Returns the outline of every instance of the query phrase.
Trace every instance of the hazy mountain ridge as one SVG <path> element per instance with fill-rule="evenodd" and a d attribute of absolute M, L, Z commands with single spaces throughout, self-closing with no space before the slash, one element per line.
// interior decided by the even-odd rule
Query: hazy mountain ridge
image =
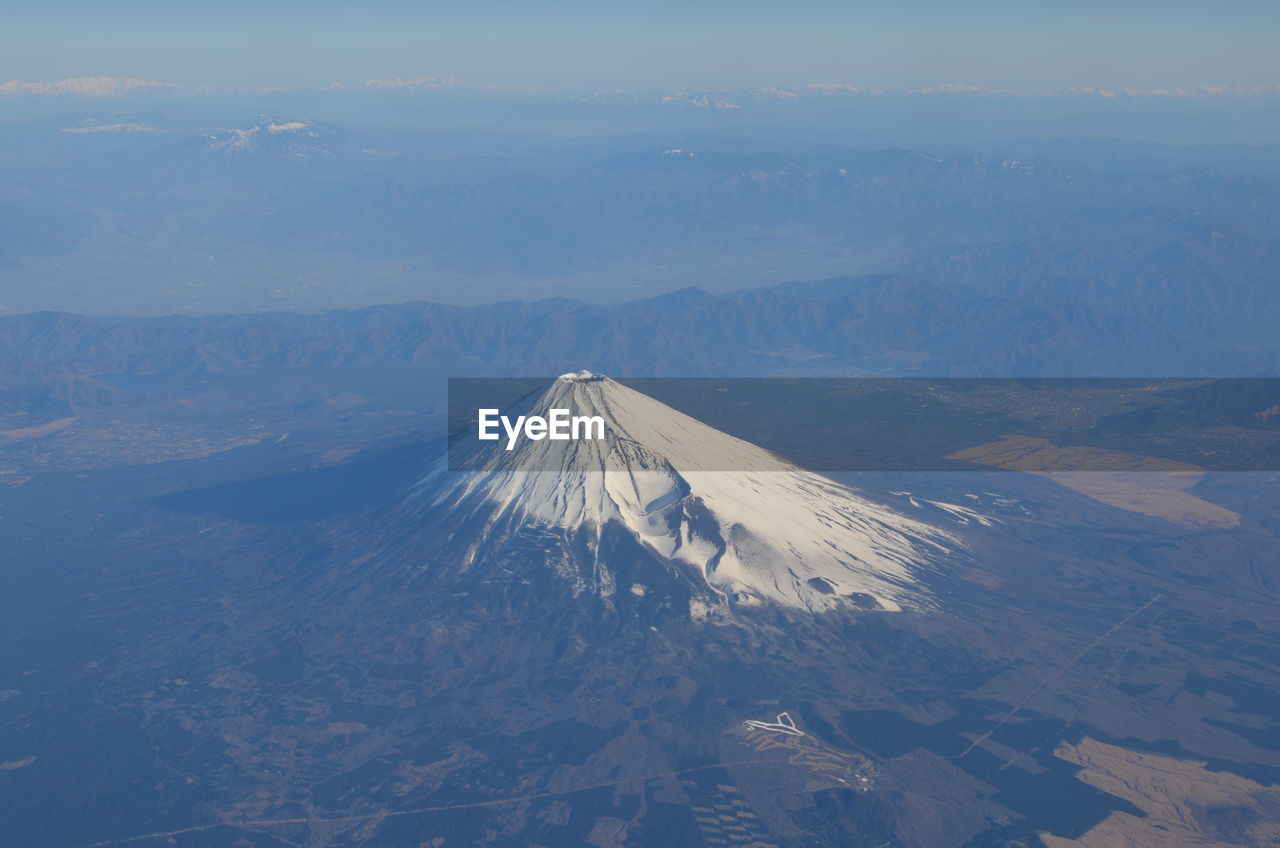
<path fill-rule="evenodd" d="M 588 271 L 619 261 L 706 262 L 705 252 L 784 257 L 794 265 L 812 264 L 805 250 L 849 255 L 891 254 L 932 245 L 1008 243 L 1050 237 L 1105 241 L 1117 228 L 1142 241 L 1202 219 L 1226 233 L 1265 231 L 1256 224 L 1280 217 L 1280 192 L 1267 181 L 1205 170 L 1110 174 L 1019 161 L 929 154 L 904 150 L 799 155 L 703 153 L 676 158 L 653 152 L 464 158 L 444 162 L 410 158 L 354 162 L 298 185 L 282 185 L 264 210 L 215 219 L 214 226 L 259 245 L 307 246 L 370 258 L 411 258 L 436 268 L 471 273 L 555 274 Z M 485 250 L 473 250 L 477 238 L 484 240 Z"/>
<path fill-rule="evenodd" d="M 0 355 L 10 384 L 62 373 L 97 374 L 231 373 L 254 369 L 355 365 L 382 361 L 457 363 L 459 372 L 556 373 L 585 363 L 615 373 L 642 376 L 765 374 L 772 373 L 859 374 L 1174 376 L 1252 374 L 1275 369 L 1278 357 L 1264 323 L 1242 325 L 1233 315 L 1194 308 L 1102 311 L 1070 302 L 1044 305 L 1031 299 L 981 294 L 971 288 L 921 282 L 898 276 L 872 276 L 793 284 L 720 295 L 692 289 L 616 306 L 598 306 L 567 299 L 473 307 L 418 303 L 310 315 L 286 313 L 199 317 L 111 318 L 42 313 L 0 318 Z"/>
<path fill-rule="evenodd" d="M 1243 287 L 1235 303 L 1268 296 L 1280 252 L 1270 223 L 1280 217 L 1280 186 L 1262 170 L 1231 170 L 1232 153 L 1118 145 L 1115 155 L 1086 144 L 1004 144 L 973 151 L 778 147 L 682 132 L 564 140 L 338 127 L 288 113 L 256 118 L 234 129 L 137 133 L 56 134 L 23 154 L 24 168 L 0 172 L 0 188 L 14 198 L 13 213 L 0 213 L 0 311 L 14 313 L 49 307 L 148 314 L 331 308 L 424 299 L 477 303 L 554 294 L 617 303 L 689 283 L 713 291 L 856 273 L 898 272 L 921 279 L 991 286 L 1007 279 L 1057 298 L 1062 281 L 1086 277 L 1093 288 L 1072 288 L 1072 300 L 1130 302 L 1148 290 L 1174 298 L 1188 271 L 1175 261 L 1184 254 L 1195 269 L 1193 287 Z M 96 280 L 104 264 L 118 282 L 108 305 Z M 154 116 L 114 115 L 101 120 L 152 120 Z"/>

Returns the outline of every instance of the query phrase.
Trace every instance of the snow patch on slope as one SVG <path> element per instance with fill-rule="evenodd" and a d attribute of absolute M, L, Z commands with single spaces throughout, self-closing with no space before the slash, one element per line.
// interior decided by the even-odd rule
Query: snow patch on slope
<path fill-rule="evenodd" d="M 562 375 L 541 397 L 526 400 L 507 414 L 543 414 L 551 408 L 568 408 L 573 415 L 601 415 L 606 421 L 606 439 L 563 442 L 523 440 L 514 450 L 487 453 L 473 471 L 433 476 L 435 507 L 491 509 L 490 524 L 500 519 L 528 526 L 570 531 L 586 527 L 599 532 L 612 521 L 622 525 L 655 554 L 691 567 L 715 591 L 739 604 L 767 602 L 814 611 L 849 605 L 889 610 L 930 605 L 917 577 L 930 561 L 956 548 L 956 539 L 933 526 L 904 516 L 818 474 L 805 471 L 763 449 L 719 431 L 612 380 L 586 371 Z"/>

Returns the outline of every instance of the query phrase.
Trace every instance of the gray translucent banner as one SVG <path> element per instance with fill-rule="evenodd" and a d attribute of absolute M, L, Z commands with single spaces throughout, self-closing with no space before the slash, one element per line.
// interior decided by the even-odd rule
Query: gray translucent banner
<path fill-rule="evenodd" d="M 449 382 L 449 468 L 456 470 L 593 471 L 661 467 L 681 472 L 784 470 L 795 465 L 818 471 L 923 471 L 1008 470 L 1064 472 L 1097 471 L 1272 471 L 1280 469 L 1280 378 L 1167 379 L 687 378 L 608 379 L 583 372 L 552 379 L 453 378 Z"/>

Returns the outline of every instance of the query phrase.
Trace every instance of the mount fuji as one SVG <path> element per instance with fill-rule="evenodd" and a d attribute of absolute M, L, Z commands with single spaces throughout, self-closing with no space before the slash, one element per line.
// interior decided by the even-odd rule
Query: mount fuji
<path fill-rule="evenodd" d="M 681 393 L 579 372 L 548 381 L 520 400 L 454 407 L 503 407 L 509 421 L 561 409 L 607 422 L 591 439 L 471 441 L 447 462 L 416 434 L 363 457 L 270 478 L 257 476 L 268 446 L 215 453 L 199 473 L 244 481 L 192 491 L 183 511 L 165 489 L 192 476 L 193 461 L 102 474 L 95 490 L 71 474 L 52 475 L 62 490 L 32 480 L 9 502 L 19 577 L 64 560 L 56 522 L 28 527 L 24 510 L 89 494 L 83 527 L 157 527 L 112 551 L 132 556 L 95 560 L 96 528 L 75 551 L 93 567 L 69 574 L 55 603 L 85 614 L 70 624 L 77 652 L 18 666 L 4 706 L 33 741 L 0 775 L 34 775 L 29 792 L 0 794 L 12 822 L 27 808 L 60 813 L 66 837 L 50 841 L 44 820 L 23 824 L 24 844 L 246 844 L 354 848 L 359 845 L 854 848 L 989 848 L 1013 845 L 1101 845 L 1119 827 L 1143 828 L 1130 844 L 1158 844 L 1164 808 L 1104 777 L 1115 767 L 1203 783 L 1226 773 L 1262 823 L 1278 758 L 1250 740 L 1275 687 L 1246 684 L 1275 641 L 1263 614 L 1272 607 L 1275 535 L 1261 527 L 1181 531 L 1085 498 L 1038 475 L 869 475 L 858 492 L 729 434 L 779 431 L 728 418 L 720 431 L 658 401 Z M 41 633 L 53 650 L 73 640 L 10 626 L 58 618 L 49 604 L 29 610 L 11 603 L 6 632 L 33 646 Z M 1207 491 L 1273 524 L 1274 512 L 1253 484 L 1222 482 Z M 40 806 L 82 773 L 97 806 Z M 718 410 L 784 408 L 776 399 L 730 388 Z M 347 499 L 338 512 L 289 514 L 288 502 L 337 494 Z M 116 802 L 119 783 L 150 787 L 140 813 Z M 118 498 L 123 478 L 164 498 L 146 506 Z M 798 427 L 829 408 L 791 403 L 781 424 Z M 83 769 L 84 750 L 129 769 Z M 1184 815 L 1221 845 L 1217 823 Z M 34 709 L 26 687 L 57 709 Z M 98 715 L 118 708 L 120 725 Z"/>
<path fill-rule="evenodd" d="M 814 613 L 840 608 L 891 611 L 935 606 L 920 577 L 961 547 L 954 535 L 898 513 L 816 473 L 804 470 L 768 451 L 725 434 L 609 378 L 584 371 L 561 375 L 545 391 L 528 396 L 508 410 L 512 417 L 568 408 L 575 415 L 600 416 L 607 422 L 603 439 L 566 441 L 524 440 L 510 450 L 475 447 L 460 462 L 468 471 L 449 471 L 442 462 L 416 484 L 404 505 L 429 529 L 421 535 L 442 546 L 430 556 L 433 566 L 484 579 L 530 582 L 549 566 L 579 594 L 593 593 L 610 606 L 656 600 L 667 605 L 687 605 L 693 620 L 726 620 L 739 608 L 772 605 Z"/>

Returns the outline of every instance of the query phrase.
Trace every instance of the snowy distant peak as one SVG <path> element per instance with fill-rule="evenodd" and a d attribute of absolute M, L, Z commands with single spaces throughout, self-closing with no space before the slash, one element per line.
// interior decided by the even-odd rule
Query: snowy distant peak
<path fill-rule="evenodd" d="M 423 480 L 419 495 L 450 516 L 450 525 L 484 526 L 487 539 L 506 538 L 528 531 L 541 538 L 585 539 L 592 552 L 611 527 L 630 534 L 650 555 L 702 583 L 712 600 L 726 608 L 767 603 L 811 611 L 848 607 L 889 610 L 933 605 L 918 578 L 959 544 L 949 534 L 900 514 L 822 476 L 798 468 L 766 450 L 719 431 L 615 381 L 587 370 L 559 376 L 542 394 L 529 397 L 505 413 L 511 416 L 541 414 L 556 408 L 604 418 L 606 438 L 578 441 L 523 440 L 514 450 L 491 450 L 476 471 L 431 476 Z M 576 563 L 575 583 L 612 591 L 611 563 L 592 554 L 593 561 Z"/>
<path fill-rule="evenodd" d="M 257 119 L 237 128 L 207 130 L 197 140 L 201 146 L 211 151 L 236 155 L 280 155 L 305 158 L 331 153 L 330 137 L 332 133 L 320 124 L 305 120 L 278 120 L 268 115 L 260 115 Z"/>
<path fill-rule="evenodd" d="M 304 133 L 313 138 L 319 137 L 317 133 L 308 122 L 298 121 L 281 123 L 268 123 L 265 125 L 268 133 L 297 132 Z"/>

